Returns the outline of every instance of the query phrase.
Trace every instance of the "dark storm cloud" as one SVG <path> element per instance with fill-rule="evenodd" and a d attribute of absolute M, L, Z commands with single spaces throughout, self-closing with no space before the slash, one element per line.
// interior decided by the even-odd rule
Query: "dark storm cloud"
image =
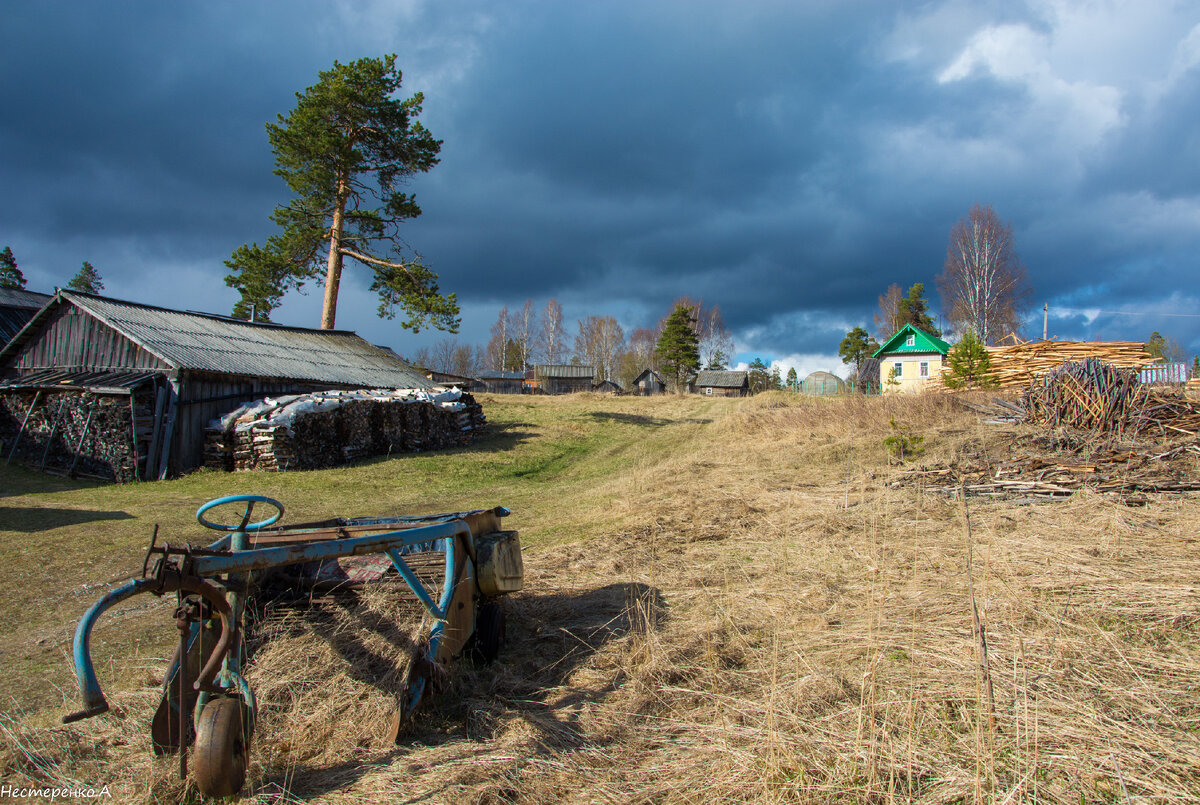
<path fill-rule="evenodd" d="M 890 3 L 396 3 L 17 6 L 7 12 L 0 89 L 0 170 L 7 193 L 0 226 L 22 262 L 46 285 L 65 282 L 85 257 L 98 264 L 111 291 L 156 304 L 177 305 L 177 276 L 189 276 L 192 307 L 229 308 L 222 261 L 241 243 L 268 237 L 270 208 L 288 197 L 273 168 L 263 124 L 292 108 L 294 96 L 337 60 L 398 52 L 406 92 L 425 91 L 424 122 L 444 143 L 441 165 L 410 183 L 425 214 L 405 227 L 406 238 L 465 304 L 464 339 L 482 340 L 499 307 L 558 296 L 572 317 L 615 311 L 627 330 L 657 322 L 674 298 L 685 295 L 719 305 L 743 348 L 773 355 L 833 354 L 845 328 L 870 324 L 877 297 L 892 283 L 924 282 L 933 303 L 950 227 L 975 203 L 989 203 L 1011 224 L 1040 300 L 1050 300 L 1060 337 L 1142 337 L 1159 328 L 1200 350 L 1200 319 L 1173 318 L 1156 328 L 1152 312 L 1181 312 L 1196 300 L 1192 254 L 1197 250 L 1200 90 L 1200 13 L 1162 4 L 1078 11 L 1068 4 Z M 361 271 L 347 279 L 338 322 L 380 342 L 403 344 L 395 325 L 377 321 Z M 279 315 L 310 325 L 314 300 L 289 297 Z"/>

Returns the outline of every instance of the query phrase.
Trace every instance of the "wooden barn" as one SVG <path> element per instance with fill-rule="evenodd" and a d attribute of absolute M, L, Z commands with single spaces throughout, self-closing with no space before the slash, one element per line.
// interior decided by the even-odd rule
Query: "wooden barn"
<path fill-rule="evenodd" d="M 749 395 L 748 373 L 744 371 L 714 370 L 701 370 L 690 384 L 695 393 L 710 396 L 739 397 Z"/>
<path fill-rule="evenodd" d="M 430 383 L 389 351 L 372 345 L 350 331 L 316 330 L 257 323 L 215 315 L 172 310 L 64 290 L 57 293 L 1 351 L 0 356 L 0 437 L 9 456 L 20 449 L 27 461 L 52 454 L 74 453 L 70 472 L 79 471 L 121 481 L 169 477 L 202 466 L 205 425 L 248 401 L 266 396 L 326 390 L 368 388 L 430 388 Z"/>
<path fill-rule="evenodd" d="M 562 394 L 591 391 L 595 373 L 594 367 L 585 365 L 538 365 L 534 367 L 535 382 L 538 389 L 544 394 Z"/>
<path fill-rule="evenodd" d="M 653 369 L 647 368 L 636 378 L 633 384 L 634 394 L 638 396 L 648 396 L 658 394 L 665 394 L 667 391 L 667 384 L 660 374 Z"/>
<path fill-rule="evenodd" d="M 525 390 L 525 373 L 520 371 L 486 371 L 479 374 L 473 385 L 473 391 L 478 392 L 509 394 L 522 394 Z"/>

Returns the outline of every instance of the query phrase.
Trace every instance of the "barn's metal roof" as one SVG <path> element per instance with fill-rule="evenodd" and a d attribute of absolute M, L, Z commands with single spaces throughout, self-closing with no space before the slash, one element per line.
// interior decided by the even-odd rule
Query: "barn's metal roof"
<path fill-rule="evenodd" d="M 542 377 L 566 379 L 592 379 L 595 374 L 594 366 L 564 365 L 536 365 L 535 372 L 537 377 Z"/>
<path fill-rule="evenodd" d="M 49 295 L 20 289 L 8 288 L 0 288 L 0 347 L 16 335 L 35 314 L 41 308 L 54 297 Z"/>
<path fill-rule="evenodd" d="M 18 337 L 0 353 L 3 358 L 33 334 L 41 318 L 49 318 L 51 308 L 69 303 L 88 313 L 176 369 L 238 375 L 290 379 L 374 387 L 403 388 L 428 388 L 430 382 L 387 350 L 372 345 L 351 331 L 315 330 L 258 323 L 207 314 L 167 309 L 75 292 L 59 291 L 52 304 L 43 309 Z"/>
<path fill-rule="evenodd" d="M 709 370 L 703 370 L 697 373 L 694 385 L 698 387 L 729 388 L 739 388 L 748 383 L 748 375 L 746 371 Z"/>

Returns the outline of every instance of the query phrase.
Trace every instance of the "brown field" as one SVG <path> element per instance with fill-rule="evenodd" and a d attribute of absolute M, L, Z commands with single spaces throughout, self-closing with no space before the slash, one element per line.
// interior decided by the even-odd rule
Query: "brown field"
<path fill-rule="evenodd" d="M 901 471 L 883 446 L 893 421 L 924 437 L 924 450 L 909 466 L 948 464 L 960 455 L 1005 457 L 1026 427 L 985 425 L 946 395 L 899 399 L 807 399 L 775 392 L 746 400 L 482 397 L 491 435 L 475 448 L 440 455 L 394 457 L 340 470 L 273 475 L 200 473 L 174 482 L 98 488 L 0 467 L 0 562 L 5 567 L 0 626 L 0 784 L 111 786 L 116 802 L 196 802 L 199 794 L 175 778 L 176 760 L 151 757 L 147 725 L 174 632 L 168 603 L 143 596 L 102 622 L 93 648 L 113 713 L 64 728 L 56 719 L 78 705 L 66 659 L 73 624 L 106 584 L 138 570 L 154 522 L 173 540 L 204 541 L 190 514 L 209 497 L 256 490 L 289 503 L 288 519 L 507 505 L 525 544 L 526 590 L 509 600 L 509 646 L 491 667 L 455 666 L 447 691 L 430 703 L 401 746 L 380 745 L 392 705 L 385 603 L 376 595 L 354 607 L 331 604 L 263 644 L 250 675 L 262 707 L 245 802 L 646 803 L 774 802 L 1134 803 L 1200 801 L 1200 498 L 1155 494 L 1140 508 L 1085 490 L 1062 502 L 959 500 L 893 481 Z"/>

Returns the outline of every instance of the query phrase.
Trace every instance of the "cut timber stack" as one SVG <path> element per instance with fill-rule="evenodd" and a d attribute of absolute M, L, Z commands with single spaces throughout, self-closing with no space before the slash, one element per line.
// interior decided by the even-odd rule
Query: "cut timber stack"
<path fill-rule="evenodd" d="M 454 390 L 436 393 L 419 390 L 393 390 L 335 391 L 267 399 L 248 403 L 212 424 L 206 432 L 205 465 L 213 469 L 232 470 L 260 469 L 278 471 L 335 467 L 363 457 L 470 445 L 487 424 L 481 408 L 470 395 Z"/>
<path fill-rule="evenodd" d="M 1089 358 L 1096 358 L 1113 367 L 1125 369 L 1137 369 L 1154 362 L 1154 358 L 1146 352 L 1143 343 L 1135 341 L 1111 342 L 1079 342 L 1046 340 L 1008 346 L 994 346 L 986 348 L 991 362 L 993 376 L 997 379 L 1000 388 L 1022 388 L 1065 363 L 1083 361 Z"/>

